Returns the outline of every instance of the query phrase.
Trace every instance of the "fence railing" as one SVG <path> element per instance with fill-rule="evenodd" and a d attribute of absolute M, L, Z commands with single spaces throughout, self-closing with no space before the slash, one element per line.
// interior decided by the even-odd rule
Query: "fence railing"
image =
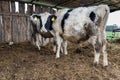
<path fill-rule="evenodd" d="M 35 5 L 21 2 L 9 1 L 0 1 L 0 43 L 3 42 L 8 42 L 12 41 L 15 42 L 19 42 L 30 41 L 31 39 L 31 24 L 29 18 L 30 15 L 34 13 L 38 13 L 47 12 L 53 13 L 54 11 L 53 12 L 52 8 L 45 6 Z M 50 41 L 52 40 L 47 40 Z"/>

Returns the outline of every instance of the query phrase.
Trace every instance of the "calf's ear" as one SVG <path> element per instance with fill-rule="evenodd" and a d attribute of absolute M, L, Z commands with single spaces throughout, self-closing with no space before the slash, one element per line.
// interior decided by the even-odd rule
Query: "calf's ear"
<path fill-rule="evenodd" d="M 32 18 L 35 19 L 33 20 L 37 22 L 38 20 L 38 18 L 37 17 Z"/>
<path fill-rule="evenodd" d="M 57 16 L 53 15 L 51 17 L 51 21 L 54 22 L 56 20 Z"/>

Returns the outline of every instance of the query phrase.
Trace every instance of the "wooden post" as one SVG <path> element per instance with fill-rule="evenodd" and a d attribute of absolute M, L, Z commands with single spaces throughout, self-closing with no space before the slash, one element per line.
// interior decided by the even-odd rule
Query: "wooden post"
<path fill-rule="evenodd" d="M 1 21 L 2 23 L 1 19 L 2 21 L 2 16 L 0 16 L 0 42 L 2 42 L 2 24 Z"/>
<path fill-rule="evenodd" d="M 18 23 L 19 16 L 13 16 L 12 19 L 12 28 L 13 26 L 12 31 L 13 41 L 16 42 L 18 42 L 18 33 L 19 21 Z"/>
<path fill-rule="evenodd" d="M 9 1 L 0 1 L 1 9 L 2 12 L 10 12 L 10 6 Z"/>
<path fill-rule="evenodd" d="M 40 6 L 40 13 L 43 13 L 43 6 Z"/>
<path fill-rule="evenodd" d="M 3 15 L 3 23 L 4 31 L 5 41 L 7 42 L 11 41 L 12 38 L 11 33 L 11 17 L 9 16 Z"/>
<path fill-rule="evenodd" d="M 31 25 L 30 18 L 28 17 L 26 17 L 27 23 L 27 31 L 26 29 L 27 35 L 27 40 L 30 41 L 31 41 L 31 33 L 32 35 L 31 30 Z"/>
<path fill-rule="evenodd" d="M 51 8 L 50 9 L 50 13 L 53 14 L 54 14 L 55 11 Z"/>
<path fill-rule="evenodd" d="M 0 3 L 0 12 L 2 12 L 2 7 L 1 9 L 2 5 Z"/>
<path fill-rule="evenodd" d="M 21 42 L 26 41 L 27 33 L 27 26 L 26 17 L 24 15 L 22 18 L 22 15 L 19 19 L 19 25 L 20 25 L 18 30 L 19 34 L 19 42 Z"/>
<path fill-rule="evenodd" d="M 49 7 L 43 6 L 42 5 L 43 12 L 47 12 L 47 8 Z"/>
<path fill-rule="evenodd" d="M 47 12 L 51 13 L 50 12 L 50 9 L 52 8 L 48 7 L 47 8 Z"/>
<path fill-rule="evenodd" d="M 15 1 L 11 1 L 11 5 L 12 13 L 15 13 L 15 9 L 16 9 L 15 5 Z"/>
<path fill-rule="evenodd" d="M 41 9 L 41 6 L 37 5 L 35 5 L 35 13 L 39 14 Z"/>
<path fill-rule="evenodd" d="M 26 37 L 25 34 L 25 30 L 26 26 L 23 26 L 26 24 L 26 20 L 25 22 L 26 18 L 21 16 L 20 15 L 19 20 L 18 32 L 19 34 L 18 35 L 18 39 L 19 41 L 17 42 L 23 42 L 24 41 Z M 22 14 L 20 13 L 24 14 L 25 12 L 25 4 L 21 2 L 19 2 L 19 14 Z"/>
<path fill-rule="evenodd" d="M 12 37 L 11 41 L 14 41 L 13 36 L 14 32 L 13 34 L 13 23 L 14 25 L 13 18 L 14 18 L 11 14 L 11 39 Z M 16 9 L 15 5 L 15 1 L 11 1 L 11 13 L 15 13 L 15 9 Z"/>
<path fill-rule="evenodd" d="M 18 26 L 15 27 L 18 27 L 18 42 L 21 42 L 23 39 L 22 35 L 23 36 L 22 34 L 24 32 L 20 29 L 24 26 L 22 26 L 23 23 L 21 22 L 23 22 L 21 18 L 23 17 L 17 16 L 19 17 L 18 20 Z M 21 31 L 22 31 L 22 32 L 21 33 Z"/>
<path fill-rule="evenodd" d="M 25 4 L 23 2 L 19 2 L 19 13 L 25 13 Z"/>
<path fill-rule="evenodd" d="M 32 4 L 28 4 L 27 10 L 27 14 L 31 15 L 33 12 L 33 5 Z"/>
<path fill-rule="evenodd" d="M 2 17 L 2 22 L 3 20 L 2 24 L 3 22 L 2 31 L 3 29 L 2 33 L 3 37 L 2 35 L 2 40 L 7 42 L 11 41 L 11 37 L 12 39 L 11 34 L 11 18 L 8 14 L 8 16 L 4 15 Z M 2 5 L 1 9 L 3 13 L 10 13 L 10 2 L 8 1 L 2 1 L 1 4 L 2 2 L 1 6 Z"/>
<path fill-rule="evenodd" d="M 30 40 L 31 42 L 31 26 L 30 22 L 29 17 L 25 18 L 27 19 L 27 27 L 26 25 L 27 29 L 26 31 L 27 33 L 27 40 Z M 29 3 L 27 9 L 27 14 L 30 15 L 34 14 L 33 13 L 33 5 L 29 5 Z"/>

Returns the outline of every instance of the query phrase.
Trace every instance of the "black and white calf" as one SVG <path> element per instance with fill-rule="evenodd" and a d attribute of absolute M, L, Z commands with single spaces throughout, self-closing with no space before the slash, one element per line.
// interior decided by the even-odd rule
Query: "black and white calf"
<path fill-rule="evenodd" d="M 43 40 L 47 39 L 46 38 L 52 38 L 54 34 L 52 33 L 53 27 L 52 29 L 52 25 L 56 18 L 56 16 L 51 14 L 47 12 L 39 14 L 34 14 L 30 16 L 30 18 L 32 25 L 33 33 L 32 34 L 32 38 L 34 43 L 38 48 L 40 51 L 40 47 L 42 44 L 44 42 L 46 41 L 41 42 L 43 41 L 42 40 L 41 36 L 42 37 L 46 39 Z M 46 43 L 48 43 L 47 41 Z M 44 43 L 43 46 L 44 45 L 45 45 Z"/>
<path fill-rule="evenodd" d="M 57 17 L 57 18 L 53 24 L 53 28 L 55 31 L 56 38 L 58 47 L 57 48 L 56 58 L 59 58 L 60 56 L 60 49 L 62 44 L 64 44 L 64 53 L 67 54 L 67 41 L 70 41 L 76 43 L 80 43 L 84 41 L 88 41 L 89 42 L 93 45 L 94 49 L 95 56 L 94 57 L 94 63 L 97 64 L 99 63 L 99 59 L 100 53 L 103 53 L 103 66 L 107 66 L 108 64 L 106 48 L 106 44 L 105 29 L 105 25 L 108 18 L 109 12 L 109 7 L 106 5 L 97 5 L 99 6 L 85 7 L 79 7 L 72 10 L 68 9 L 64 9 L 58 10 L 59 11 L 55 14 Z"/>

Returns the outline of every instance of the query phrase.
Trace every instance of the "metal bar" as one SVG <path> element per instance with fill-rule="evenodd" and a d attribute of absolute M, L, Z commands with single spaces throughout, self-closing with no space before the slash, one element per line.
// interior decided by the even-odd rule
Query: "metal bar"
<path fill-rule="evenodd" d="M 87 6 L 95 4 L 99 4 L 109 2 L 109 0 L 106 1 L 102 0 L 98 0 L 100 1 L 95 1 L 92 3 L 86 4 L 83 6 Z"/>
<path fill-rule="evenodd" d="M 66 5 L 64 4 L 68 3 L 72 1 L 76 1 L 74 0 L 68 0 L 70 1 L 65 1 L 56 5 L 57 6 L 62 5 Z"/>
<path fill-rule="evenodd" d="M 29 17 L 30 15 L 17 13 L 0 13 L 0 15 L 13 16 L 24 16 Z"/>
<path fill-rule="evenodd" d="M 116 6 L 116 4 L 120 4 L 120 0 L 119 2 L 111 4 L 108 4 L 108 6 L 113 6 L 117 8 L 120 6 Z"/>
<path fill-rule="evenodd" d="M 45 2 L 39 1 L 39 3 L 35 1 L 34 1 L 31 3 L 31 1 L 21 0 L 17 0 L 15 1 L 27 3 L 33 4 L 46 6 L 51 7 L 57 6 L 54 4 L 52 4 Z M 58 6 L 56 7 L 59 8 L 67 8 L 69 7 Z"/>
<path fill-rule="evenodd" d="M 91 3 L 86 4 L 83 6 L 87 6 L 100 2 L 104 1 L 102 0 L 98 0 L 100 1 L 95 1 Z"/>

